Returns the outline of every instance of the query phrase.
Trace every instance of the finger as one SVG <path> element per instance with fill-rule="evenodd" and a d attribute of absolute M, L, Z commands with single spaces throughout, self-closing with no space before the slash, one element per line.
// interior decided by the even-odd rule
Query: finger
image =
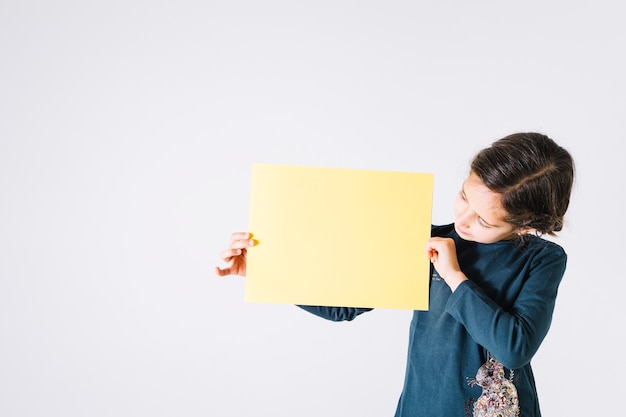
<path fill-rule="evenodd" d="M 243 239 L 245 240 L 240 240 L 232 242 L 230 248 L 233 249 L 245 249 L 249 247 L 254 245 L 254 240 L 250 239 Z"/>
<path fill-rule="evenodd" d="M 244 249 L 227 249 L 223 251 L 222 251 L 219 256 L 223 261 L 228 262 L 234 257 L 239 256 L 243 253 Z"/>
<path fill-rule="evenodd" d="M 236 232 L 231 234 L 230 245 L 234 244 L 235 242 L 242 241 L 249 239 L 251 237 L 250 233 L 246 232 Z"/>
<path fill-rule="evenodd" d="M 242 239 L 240 240 L 235 240 L 231 242 L 229 249 L 245 249 L 249 247 L 254 246 L 255 242 L 253 239 Z"/>
<path fill-rule="evenodd" d="M 428 240 L 426 245 L 425 247 L 425 251 L 428 253 L 432 253 L 433 251 L 437 251 L 440 246 L 441 246 L 439 242 L 431 238 L 431 239 Z"/>
<path fill-rule="evenodd" d="M 427 249 L 433 250 L 439 253 L 446 252 L 448 252 L 450 248 L 449 244 L 452 242 L 450 239 L 435 238 L 431 238 L 427 243 Z"/>
<path fill-rule="evenodd" d="M 425 250 L 426 255 L 432 264 L 433 263 L 437 262 L 439 258 L 440 248 L 442 246 L 440 241 L 435 238 L 432 238 L 428 240 Z"/>

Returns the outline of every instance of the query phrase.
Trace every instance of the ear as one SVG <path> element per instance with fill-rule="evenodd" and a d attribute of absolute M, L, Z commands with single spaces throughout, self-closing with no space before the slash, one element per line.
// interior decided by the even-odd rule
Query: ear
<path fill-rule="evenodd" d="M 520 236 L 526 234 L 533 234 L 538 235 L 538 233 L 536 229 L 528 227 L 522 227 L 524 228 L 517 229 L 515 233 Z"/>

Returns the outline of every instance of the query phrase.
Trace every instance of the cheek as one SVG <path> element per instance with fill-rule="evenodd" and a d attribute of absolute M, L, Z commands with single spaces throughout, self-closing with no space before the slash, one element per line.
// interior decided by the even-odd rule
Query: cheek
<path fill-rule="evenodd" d="M 460 215 L 463 211 L 465 204 L 463 200 L 461 198 L 457 197 L 455 200 L 454 205 L 454 211 L 455 217 L 459 217 Z"/>

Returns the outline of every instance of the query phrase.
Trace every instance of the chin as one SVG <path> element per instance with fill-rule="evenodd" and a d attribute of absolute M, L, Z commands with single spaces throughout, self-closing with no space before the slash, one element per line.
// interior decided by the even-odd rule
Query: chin
<path fill-rule="evenodd" d="M 465 240 L 472 241 L 476 240 L 474 239 L 473 239 L 471 234 L 467 232 L 460 228 L 455 224 L 454 226 L 455 230 L 460 237 Z"/>

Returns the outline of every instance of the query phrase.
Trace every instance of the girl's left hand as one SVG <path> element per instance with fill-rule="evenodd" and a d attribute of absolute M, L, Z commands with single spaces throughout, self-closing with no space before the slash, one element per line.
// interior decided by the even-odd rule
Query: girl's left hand
<path fill-rule="evenodd" d="M 454 240 L 449 238 L 433 237 L 428 240 L 425 251 L 427 256 L 439 274 L 449 286 L 453 293 L 459 284 L 468 279 L 461 270 L 458 261 Z"/>

